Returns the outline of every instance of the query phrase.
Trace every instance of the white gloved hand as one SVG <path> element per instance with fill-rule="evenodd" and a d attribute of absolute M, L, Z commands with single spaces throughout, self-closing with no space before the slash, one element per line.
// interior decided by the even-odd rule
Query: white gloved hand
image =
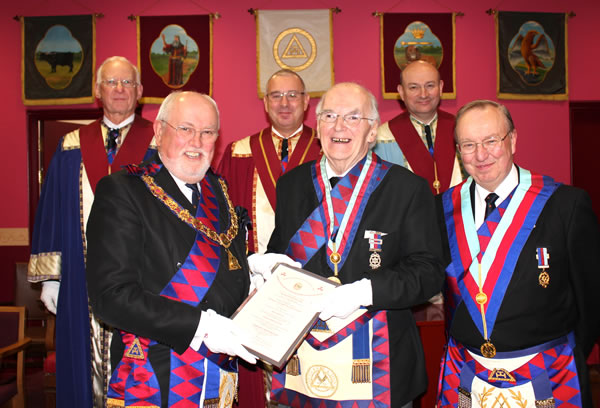
<path fill-rule="evenodd" d="M 42 289 L 40 297 L 45 306 L 51 313 L 56 314 L 58 297 L 59 293 L 60 283 L 59 281 L 42 281 Z"/>
<path fill-rule="evenodd" d="M 325 321 L 332 317 L 345 318 L 349 316 L 362 306 L 370 306 L 373 302 L 372 288 L 371 281 L 364 277 L 363 279 L 349 284 L 345 284 L 337 287 L 332 291 L 326 295 L 321 304 L 322 308 L 319 318 Z"/>
<path fill-rule="evenodd" d="M 300 262 L 296 262 L 286 255 L 273 253 L 269 253 L 265 254 L 253 254 L 248 257 L 248 262 L 250 270 L 253 274 L 261 275 L 265 282 L 271 276 L 273 267 L 278 263 L 284 263 L 296 267 L 300 267 L 302 266 Z"/>
<path fill-rule="evenodd" d="M 189 346 L 197 351 L 200 347 L 202 341 L 210 351 L 214 353 L 220 353 L 239 357 L 251 364 L 256 364 L 256 357 L 251 354 L 246 348 L 242 346 L 241 342 L 245 335 L 244 330 L 237 325 L 230 319 L 217 314 L 214 310 L 210 309 L 202 312 L 198 328 L 192 341 Z"/>

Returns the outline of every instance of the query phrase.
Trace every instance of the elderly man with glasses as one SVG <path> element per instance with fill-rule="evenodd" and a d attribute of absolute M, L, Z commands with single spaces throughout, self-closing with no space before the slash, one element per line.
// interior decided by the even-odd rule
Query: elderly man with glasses
<path fill-rule="evenodd" d="M 285 254 L 302 265 L 304 269 L 341 283 L 323 302 L 319 321 L 283 371 L 274 374 L 272 398 L 285 405 L 305 407 L 346 406 L 410 407 L 414 399 L 427 389 L 427 381 L 423 352 L 410 307 L 427 300 L 442 288 L 443 275 L 441 242 L 435 217 L 434 200 L 426 181 L 402 167 L 383 161 L 370 150 L 376 139 L 379 118 L 375 96 L 356 83 L 339 83 L 326 92 L 317 106 L 318 133 L 324 155 L 320 160 L 309 162 L 283 175 L 277 187 L 278 202 L 274 230 L 266 254 L 252 256 L 266 258 Z M 269 279 L 270 269 L 261 267 L 263 262 L 250 262 L 251 271 Z M 341 318 L 349 318 L 347 326 L 338 331 L 329 328 Z M 317 332 L 328 331 L 327 340 L 316 341 Z"/>
<path fill-rule="evenodd" d="M 140 166 L 133 165 L 100 180 L 88 224 L 88 245 L 87 276 L 91 305 L 97 315 L 115 328 L 111 346 L 114 371 L 108 389 L 108 407 L 231 407 L 235 399 L 237 382 L 236 371 L 237 361 L 228 357 L 238 355 L 253 364 L 257 360 L 240 345 L 240 332 L 229 318 L 247 296 L 249 288 L 249 272 L 246 259 L 246 219 L 233 207 L 224 180 L 209 170 L 220 128 L 217 104 L 209 96 L 193 92 L 174 92 L 163 101 L 154 125 L 158 153 Z"/>
<path fill-rule="evenodd" d="M 104 176 L 120 169 L 122 165 L 143 160 L 154 152 L 152 123 L 135 114 L 135 107 L 143 92 L 137 67 L 123 57 L 115 56 L 105 60 L 98 69 L 95 95 L 102 103 L 104 117 L 63 136 L 59 143 L 45 178 L 33 228 L 32 251 L 28 269 L 28 280 L 43 283 L 41 299 L 49 311 L 56 314 L 57 390 L 57 406 L 97 407 L 104 406 L 103 398 L 110 369 L 107 346 L 110 333 L 102 323 L 90 315 L 85 278 L 85 227 L 94 196 L 97 182 Z"/>
<path fill-rule="evenodd" d="M 303 124 L 305 113 L 309 105 L 309 97 L 303 79 L 293 71 L 284 69 L 274 73 L 268 81 L 263 99 L 264 107 L 270 122 L 270 126 L 253 135 L 243 138 L 228 145 L 218 167 L 218 172 L 228 181 L 232 199 L 236 205 L 244 206 L 248 211 L 253 225 L 248 237 L 249 252 L 264 253 L 274 227 L 274 213 L 276 206 L 276 185 L 280 176 L 300 164 L 318 158 L 320 154 L 320 147 L 314 130 Z M 240 371 L 240 398 L 253 406 L 262 408 L 266 404 L 262 374 L 258 367 L 249 368 L 249 372 L 244 366 Z M 269 390 L 270 378 L 267 369 L 265 380 Z"/>
<path fill-rule="evenodd" d="M 479 100 L 467 104 L 458 111 L 455 131 L 455 140 L 469 178 L 438 197 L 438 212 L 446 249 L 446 303 L 448 307 L 449 340 L 442 368 L 438 407 L 482 407 L 490 406 L 549 407 L 592 407 L 585 360 L 600 332 L 599 296 L 600 232 L 588 195 L 582 190 L 556 182 L 551 178 L 516 166 L 513 161 L 518 133 L 506 107 L 493 101 Z"/>

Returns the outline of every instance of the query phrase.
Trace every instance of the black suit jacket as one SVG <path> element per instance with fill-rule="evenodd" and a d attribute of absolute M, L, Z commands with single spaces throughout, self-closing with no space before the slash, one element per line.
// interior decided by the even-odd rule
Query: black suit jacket
<path fill-rule="evenodd" d="M 241 227 L 230 249 L 243 267 L 238 271 L 229 271 L 227 253 L 222 248 L 220 266 L 213 283 L 203 300 L 195 307 L 163 297 L 160 293 L 184 262 L 194 242 L 196 231 L 180 220 L 160 201 L 152 195 L 140 177 L 128 175 L 121 171 L 104 178 L 98 183 L 94 202 L 87 226 L 87 269 L 88 291 L 94 313 L 101 319 L 116 328 L 155 340 L 160 344 L 150 348 L 149 357 L 159 380 L 164 406 L 168 395 L 169 352 L 171 348 L 181 354 L 187 349 L 196 331 L 202 310 L 212 309 L 224 316 L 230 316 L 247 296 L 249 287 L 249 275 L 245 251 L 245 230 Z M 155 176 L 155 182 L 193 214 L 193 209 L 164 166 Z M 220 230 L 225 231 L 228 227 L 229 213 L 216 176 L 210 170 L 206 175 L 213 187 L 220 207 Z M 123 345 L 119 335 L 114 335 L 111 347 L 113 369 L 123 355 Z"/>
<path fill-rule="evenodd" d="M 561 185 L 548 200 L 520 254 L 498 315 L 490 340 L 499 351 L 513 351 L 535 346 L 575 331 L 577 345 L 575 355 L 579 372 L 585 383 L 587 379 L 584 357 L 588 355 L 600 332 L 600 271 L 600 230 L 587 192 L 570 186 Z M 450 326 L 450 334 L 462 344 L 478 349 L 483 342 L 483 338 L 474 323 L 465 306 L 462 302 L 457 308 Z M 538 282 L 539 272 L 535 249 L 542 247 L 548 248 L 550 284 L 544 289 Z M 439 222 L 444 242 L 446 264 L 451 262 L 441 196 L 437 196 Z"/>
<path fill-rule="evenodd" d="M 373 311 L 386 310 L 389 326 L 391 370 L 390 378 L 392 407 L 401 406 L 425 391 L 427 383 L 423 352 L 417 329 L 410 308 L 426 301 L 441 290 L 443 279 L 443 268 L 441 264 L 441 243 L 435 219 L 434 199 L 424 179 L 401 167 L 390 164 L 391 168 L 369 199 L 362 217 L 358 222 L 358 231 L 345 263 L 339 272 L 342 283 L 350 283 L 366 277 L 371 280 L 373 291 L 373 304 L 369 309 Z M 319 204 L 313 185 L 310 166 L 315 162 L 310 162 L 294 169 L 282 176 L 277 185 L 277 202 L 275 228 L 268 246 L 268 252 L 284 253 L 293 235 L 308 216 Z M 364 237 L 365 230 L 384 232 L 381 256 L 383 266 L 373 271 L 369 265 L 369 242 Z M 326 262 L 326 250 L 324 245 L 303 268 L 326 277 L 334 275 Z"/>

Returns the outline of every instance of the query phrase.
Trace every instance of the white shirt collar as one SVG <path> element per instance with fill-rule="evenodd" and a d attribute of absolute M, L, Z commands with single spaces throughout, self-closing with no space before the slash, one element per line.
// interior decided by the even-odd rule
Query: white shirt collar
<path fill-rule="evenodd" d="M 327 175 L 330 179 L 332 177 L 336 177 L 343 178 L 352 168 L 352 167 L 344 172 L 344 173 L 340 175 L 335 173 L 331 166 L 330 165 L 328 160 L 326 157 L 325 163 L 326 167 Z"/>
<path fill-rule="evenodd" d="M 112 122 L 105 116 L 103 117 L 103 121 L 105 125 L 109 128 L 114 129 L 119 129 L 124 127 L 128 125 L 134 121 L 135 117 L 135 113 L 134 113 L 123 121 L 117 125 Z"/>
<path fill-rule="evenodd" d="M 169 173 L 173 179 L 180 190 L 189 201 L 191 204 L 192 202 L 193 193 L 190 188 L 185 185 L 189 183 L 187 183 L 177 177 L 169 170 L 168 170 L 165 165 L 165 168 Z M 201 191 L 201 187 L 200 187 L 199 183 L 197 183 L 199 190 L 200 191 Z M 159 152 L 159 156 L 160 158 L 160 154 Z M 162 157 L 161 160 L 162 162 Z"/>
<path fill-rule="evenodd" d="M 506 199 L 518 184 L 519 180 L 518 172 L 516 166 L 513 164 L 508 174 L 493 192 L 499 195 L 494 205 L 498 206 Z M 485 198 L 492 192 L 487 190 L 478 184 L 475 184 L 475 221 L 478 228 L 483 222 L 483 218 L 485 214 Z"/>
<path fill-rule="evenodd" d="M 274 134 L 283 139 L 287 139 L 295 135 L 303 130 L 303 124 L 301 124 L 299 128 L 288 137 L 285 137 L 278 131 L 272 126 L 271 129 Z"/>

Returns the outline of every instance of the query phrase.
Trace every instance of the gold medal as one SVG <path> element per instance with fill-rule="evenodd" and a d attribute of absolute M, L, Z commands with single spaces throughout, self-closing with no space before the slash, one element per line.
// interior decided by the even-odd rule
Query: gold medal
<path fill-rule="evenodd" d="M 330 256 L 330 260 L 333 264 L 337 266 L 337 264 L 341 261 L 341 257 L 339 253 L 335 252 L 333 252 Z"/>
<path fill-rule="evenodd" d="M 376 269 L 380 267 L 381 265 L 381 257 L 378 252 L 372 252 L 369 258 L 369 265 L 371 268 L 372 269 Z"/>
<path fill-rule="evenodd" d="M 483 356 L 487 358 L 493 358 L 496 354 L 496 350 L 494 345 L 488 340 L 484 343 L 483 343 L 480 349 Z"/>
<path fill-rule="evenodd" d="M 545 288 L 549 285 L 550 277 L 546 270 L 544 270 L 539 274 L 538 281 L 539 279 L 539 284 L 544 288 Z"/>
<path fill-rule="evenodd" d="M 480 305 L 484 305 L 487 301 L 487 296 L 485 293 L 481 292 L 477 293 L 475 300 Z"/>
<path fill-rule="evenodd" d="M 339 276 L 332 276 L 328 277 L 328 280 L 330 280 L 337 283 L 341 284 L 341 282 L 339 278 L 337 277 Z"/>
<path fill-rule="evenodd" d="M 441 186 L 441 185 L 440 181 L 436 179 L 433 183 L 433 187 L 439 192 L 439 190 Z"/>

